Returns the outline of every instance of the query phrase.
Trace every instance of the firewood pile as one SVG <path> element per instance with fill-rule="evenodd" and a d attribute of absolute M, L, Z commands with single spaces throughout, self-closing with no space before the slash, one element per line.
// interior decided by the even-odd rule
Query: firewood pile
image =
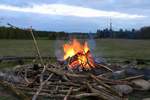
<path fill-rule="evenodd" d="M 127 95 L 133 91 L 134 90 L 148 91 L 150 88 L 150 83 L 142 78 L 145 75 L 138 75 L 125 77 L 117 79 L 113 79 L 112 77 L 114 73 L 118 73 L 123 72 L 123 70 L 119 71 L 115 69 L 109 70 L 112 66 L 105 66 L 109 68 L 104 68 L 104 65 L 98 65 L 103 67 L 96 67 L 91 70 L 79 72 L 70 70 L 65 67 L 67 66 L 56 64 L 47 64 L 43 67 L 42 65 L 38 64 L 29 64 L 27 65 L 23 65 L 15 68 L 13 72 L 13 75 L 19 79 L 15 82 L 15 78 L 11 78 L 11 82 L 10 80 L 6 80 L 6 78 L 0 81 L 0 84 L 8 88 L 13 92 L 19 97 L 24 100 L 30 100 L 30 99 L 34 100 L 47 98 L 51 100 L 79 100 L 83 98 L 87 98 L 93 100 L 125 100 L 127 99 Z M 92 70 L 105 70 L 103 71 L 104 72 L 98 73 Z M 122 76 L 119 73 L 118 76 Z"/>

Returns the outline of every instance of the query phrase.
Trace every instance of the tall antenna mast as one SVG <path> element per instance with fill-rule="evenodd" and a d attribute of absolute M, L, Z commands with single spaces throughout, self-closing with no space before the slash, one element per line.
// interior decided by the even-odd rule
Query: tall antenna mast
<path fill-rule="evenodd" d="M 110 16 L 110 26 L 109 30 L 112 31 L 112 20 Z"/>

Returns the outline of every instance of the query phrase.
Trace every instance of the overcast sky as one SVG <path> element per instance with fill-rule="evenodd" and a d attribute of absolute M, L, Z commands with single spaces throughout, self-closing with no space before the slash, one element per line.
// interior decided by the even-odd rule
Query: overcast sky
<path fill-rule="evenodd" d="M 78 31 L 87 32 L 94 32 L 99 28 L 101 29 L 109 27 L 110 19 L 111 17 L 112 21 L 114 30 L 115 29 L 121 29 L 119 28 L 130 29 L 135 28 L 137 29 L 143 26 L 147 26 L 150 25 L 149 16 L 150 18 L 150 0 L 0 0 L 0 25 L 5 25 L 6 23 L 10 23 L 16 26 L 24 28 L 27 28 L 31 26 L 36 29 L 41 30 L 65 31 L 71 32 L 72 31 L 80 32 Z"/>

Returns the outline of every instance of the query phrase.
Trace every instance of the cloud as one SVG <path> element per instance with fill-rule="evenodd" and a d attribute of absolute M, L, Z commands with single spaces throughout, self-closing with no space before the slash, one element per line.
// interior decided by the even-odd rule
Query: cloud
<path fill-rule="evenodd" d="M 135 14 L 121 13 L 122 12 L 109 11 L 99 10 L 90 8 L 80 7 L 82 6 L 77 6 L 62 4 L 48 4 L 36 5 L 38 4 L 28 7 L 20 7 L 16 6 L 6 5 L 1 4 L 0 7 L 1 11 L 2 10 L 14 11 L 19 12 L 34 13 L 41 14 L 54 15 L 69 16 L 81 17 L 88 18 L 92 18 L 107 17 L 123 19 L 132 19 L 143 18 L 147 17 L 147 16 Z"/>

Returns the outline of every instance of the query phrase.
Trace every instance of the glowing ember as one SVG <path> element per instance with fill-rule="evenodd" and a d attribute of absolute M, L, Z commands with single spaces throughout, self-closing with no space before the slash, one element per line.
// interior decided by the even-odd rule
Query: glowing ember
<path fill-rule="evenodd" d="M 90 50 L 86 41 L 83 45 L 75 39 L 73 39 L 70 43 L 66 44 L 63 45 L 64 53 L 64 60 L 67 60 L 68 58 L 69 62 L 69 67 L 73 69 L 74 68 L 79 67 L 83 69 L 90 69 L 95 67 L 94 65 L 94 61 L 92 56 L 90 52 Z"/>

